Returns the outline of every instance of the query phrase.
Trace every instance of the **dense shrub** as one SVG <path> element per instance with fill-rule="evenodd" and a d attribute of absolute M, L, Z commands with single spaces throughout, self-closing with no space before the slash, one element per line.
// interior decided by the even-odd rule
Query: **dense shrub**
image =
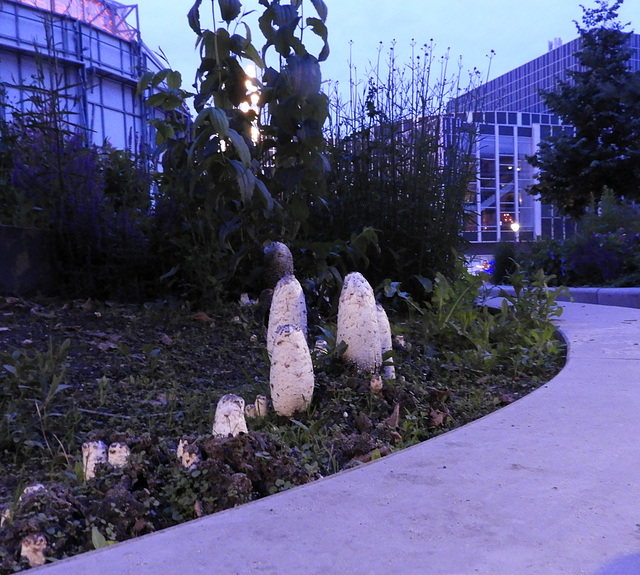
<path fill-rule="evenodd" d="M 4 180 L 0 187 L 3 207 L 0 223 L 6 225 L 29 226 L 52 230 L 54 234 L 57 273 L 61 291 L 71 296 L 108 298 L 125 297 L 136 299 L 144 296 L 147 289 L 144 285 L 150 280 L 153 258 L 149 257 L 148 233 L 150 210 L 150 176 L 142 158 L 130 151 L 119 151 L 107 146 L 99 147 L 87 144 L 83 134 L 65 131 L 51 132 L 36 126 L 27 127 L 19 122 L 4 128 L 13 143 Z"/>
<path fill-rule="evenodd" d="M 526 272 L 533 273 L 539 269 L 555 276 L 556 283 L 573 286 L 605 285 L 627 287 L 640 285 L 640 215 L 636 205 L 616 200 L 610 192 L 605 191 L 599 205 L 592 205 L 591 209 L 579 223 L 578 234 L 564 241 L 549 239 L 539 240 L 518 253 L 516 259 Z"/>
<path fill-rule="evenodd" d="M 464 197 L 474 173 L 470 157 L 474 135 L 472 128 L 446 107 L 448 99 L 462 91 L 460 69 L 451 74 L 447 68 L 448 57 L 437 59 L 432 45 L 427 45 L 404 66 L 397 63 L 392 47 L 386 66 L 380 64 L 369 72 L 367 82 L 359 84 L 352 80 L 350 102 L 343 102 L 337 93 L 332 102 L 332 115 L 329 133 L 329 155 L 333 169 L 329 177 L 328 210 L 317 210 L 326 235 L 345 228 L 354 234 L 366 224 L 378 231 L 380 254 L 373 262 L 369 274 L 376 283 L 391 276 L 412 289 L 419 289 L 415 276 L 434 277 L 437 272 L 451 274 L 457 262 L 452 250 L 461 248 L 460 225 L 464 216 Z M 472 73 L 469 84 L 474 85 L 478 77 Z"/>

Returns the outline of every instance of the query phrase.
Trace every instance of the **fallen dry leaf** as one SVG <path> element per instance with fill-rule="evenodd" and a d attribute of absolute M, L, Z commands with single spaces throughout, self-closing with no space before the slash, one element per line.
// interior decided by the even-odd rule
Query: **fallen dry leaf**
<path fill-rule="evenodd" d="M 30 309 L 30 313 L 35 316 L 44 318 L 48 319 L 52 319 L 56 317 L 53 313 L 48 313 L 41 311 L 35 307 Z"/>
<path fill-rule="evenodd" d="M 508 405 L 514 402 L 516 400 L 515 399 L 512 395 L 504 393 L 506 394 L 500 394 L 500 403 L 504 405 Z"/>
<path fill-rule="evenodd" d="M 394 410 L 390 417 L 384 420 L 385 424 L 393 428 L 398 426 L 399 420 L 399 416 L 400 404 L 396 403 L 394 406 Z"/>
<path fill-rule="evenodd" d="M 435 427 L 441 426 L 442 425 L 447 414 L 441 411 L 432 409 L 430 412 L 430 424 Z"/>
<path fill-rule="evenodd" d="M 206 322 L 207 321 L 212 321 L 210 317 L 204 312 L 196 312 L 192 317 L 194 320 Z"/>

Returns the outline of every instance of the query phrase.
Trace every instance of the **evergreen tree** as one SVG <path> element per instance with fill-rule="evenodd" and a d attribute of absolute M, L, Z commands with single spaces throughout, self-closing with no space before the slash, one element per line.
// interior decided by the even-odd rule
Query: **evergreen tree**
<path fill-rule="evenodd" d="M 534 194 L 539 194 L 543 202 L 553 204 L 563 213 L 579 218 L 588 206 L 599 200 L 605 187 L 611 188 L 617 197 L 640 200 L 640 72 L 631 72 L 629 65 L 630 53 L 628 41 L 630 35 L 618 21 L 618 11 L 624 0 L 616 0 L 611 7 L 608 0 L 596 0 L 597 7 L 589 10 L 583 6 L 582 26 L 576 23 L 581 43 L 577 56 L 579 67 L 567 73 L 567 80 L 558 82 L 557 91 L 541 92 L 546 105 L 566 125 L 572 126 L 574 130 L 567 130 L 542 141 L 535 156 L 529 159 L 530 163 L 541 170 L 537 183 L 530 191 Z"/>

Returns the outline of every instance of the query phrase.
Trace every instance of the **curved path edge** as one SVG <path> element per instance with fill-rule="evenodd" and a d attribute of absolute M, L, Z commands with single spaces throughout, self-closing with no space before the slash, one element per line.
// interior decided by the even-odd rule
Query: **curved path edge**
<path fill-rule="evenodd" d="M 420 575 L 554 575 L 558 574 L 629 575 L 640 572 L 640 310 L 569 302 L 557 323 L 569 344 L 567 365 L 554 379 L 526 397 L 479 420 L 428 441 L 353 470 L 173 528 L 36 569 L 44 575 L 229 575 L 413 574 Z"/>

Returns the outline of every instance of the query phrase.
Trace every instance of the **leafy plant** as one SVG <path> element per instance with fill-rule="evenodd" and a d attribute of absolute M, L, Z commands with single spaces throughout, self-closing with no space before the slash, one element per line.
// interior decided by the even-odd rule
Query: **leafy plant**
<path fill-rule="evenodd" d="M 6 432 L 6 436 L 15 445 L 24 444 L 29 447 L 37 446 L 42 448 L 46 446 L 52 451 L 48 440 L 49 419 L 57 415 L 54 411 L 59 394 L 71 387 L 65 383 L 68 351 L 71 345 L 68 338 L 57 347 L 49 340 L 47 351 L 42 352 L 35 350 L 31 353 L 23 349 L 18 349 L 4 354 L 2 358 L 5 376 L 2 380 L 2 392 L 0 396 L 0 413 L 3 419 L 2 426 Z"/>
<path fill-rule="evenodd" d="M 460 266 L 457 275 L 451 280 L 440 274 L 436 276 L 430 298 L 423 309 L 405 296 L 421 315 L 427 342 L 432 346 L 443 366 L 455 369 L 462 364 L 480 374 L 507 374 L 516 378 L 523 372 L 544 376 L 549 366 L 548 358 L 561 359 L 564 347 L 559 343 L 552 320 L 560 315 L 563 309 L 556 304 L 557 297 L 569 294 L 565 287 L 550 291 L 548 283 L 554 279 L 547 276 L 540 269 L 530 281 L 519 269 L 508 277 L 517 290 L 515 298 L 502 292 L 503 301 L 499 309 L 495 310 L 483 299 L 485 274 L 472 275 Z"/>

